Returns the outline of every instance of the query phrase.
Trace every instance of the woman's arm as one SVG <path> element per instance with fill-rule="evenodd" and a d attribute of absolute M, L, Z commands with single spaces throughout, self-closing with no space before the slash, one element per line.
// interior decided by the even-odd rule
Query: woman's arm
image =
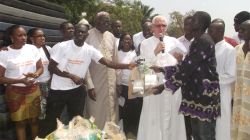
<path fill-rule="evenodd" d="M 39 59 L 36 63 L 36 72 L 34 73 L 35 77 L 33 78 L 36 78 L 40 76 L 43 72 L 44 69 L 43 66 L 41 59 Z"/>
<path fill-rule="evenodd" d="M 32 80 L 28 80 L 28 79 L 27 77 L 20 79 L 8 78 L 4 76 L 6 69 L 0 65 L 0 84 L 13 84 L 22 83 L 26 85 L 30 85 L 34 83 L 34 81 Z"/>

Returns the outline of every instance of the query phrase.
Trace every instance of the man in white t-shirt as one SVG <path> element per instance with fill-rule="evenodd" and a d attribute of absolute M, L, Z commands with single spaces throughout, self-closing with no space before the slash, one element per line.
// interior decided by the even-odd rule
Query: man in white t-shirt
<path fill-rule="evenodd" d="M 188 52 L 189 52 L 189 48 L 191 44 L 193 37 L 193 35 L 191 29 L 192 20 L 192 16 L 187 16 L 184 20 L 184 35 L 178 38 L 178 39 L 185 47 L 187 51 Z"/>
<path fill-rule="evenodd" d="M 71 22 L 67 21 L 60 24 L 60 30 L 62 37 L 61 41 L 55 44 L 51 49 L 49 53 L 51 54 L 49 55 L 51 55 L 59 50 L 56 49 L 59 49 L 57 48 L 61 46 L 59 44 L 63 41 L 67 41 L 73 39 L 74 35 L 74 26 Z M 62 119 L 65 120 L 65 118 Z"/>
<path fill-rule="evenodd" d="M 51 55 L 51 60 L 49 66 L 49 71 L 53 72 L 51 84 L 51 90 L 48 99 L 47 109 L 45 121 L 41 128 L 44 132 L 44 134 L 40 134 L 40 137 L 44 137 L 56 129 L 56 118 L 59 118 L 65 105 L 68 107 L 69 119 L 71 120 L 74 116 L 81 115 L 83 111 L 85 102 L 85 97 L 86 91 L 82 87 L 84 84 L 84 79 L 90 63 L 93 59 L 96 63 L 100 63 L 107 66 L 111 68 L 115 68 L 122 69 L 131 68 L 135 66 L 134 64 L 115 64 L 111 61 L 104 58 L 100 51 L 91 46 L 84 42 L 88 35 L 88 26 L 84 24 L 77 24 L 75 28 L 75 36 L 74 40 L 65 41 L 60 43 L 60 46 L 57 51 Z"/>
<path fill-rule="evenodd" d="M 133 35 L 133 40 L 135 48 L 135 50 L 138 56 L 139 54 L 140 56 L 140 45 L 143 40 L 148 38 L 152 36 L 153 35 L 152 30 L 152 24 L 150 20 L 143 20 L 142 23 L 141 28 L 142 26 L 142 31 L 137 33 Z"/>
<path fill-rule="evenodd" d="M 67 21 L 66 21 L 60 24 L 60 33 L 61 31 L 62 39 L 59 41 L 61 42 L 59 42 L 53 46 L 49 52 L 50 54 L 51 55 L 56 52 L 57 52 L 59 47 L 60 47 L 60 43 L 63 41 L 67 41 L 73 39 L 74 35 L 74 26 L 71 22 Z M 65 107 L 62 114 L 61 115 L 60 119 L 64 124 L 68 124 L 69 120 L 69 119 L 67 111 L 67 107 Z"/>

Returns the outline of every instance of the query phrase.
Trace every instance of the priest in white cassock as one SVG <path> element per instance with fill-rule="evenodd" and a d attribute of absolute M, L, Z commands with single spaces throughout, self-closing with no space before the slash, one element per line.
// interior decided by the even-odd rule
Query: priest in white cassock
<path fill-rule="evenodd" d="M 89 73 L 87 77 L 88 93 L 88 97 L 86 101 L 86 108 L 85 112 L 87 117 L 93 116 L 95 118 L 95 122 L 99 129 L 103 129 L 106 121 L 111 121 L 117 123 L 118 121 L 118 105 L 116 91 L 116 75 L 115 70 L 107 67 L 95 62 L 91 62 L 89 69 Z M 105 12 L 100 12 L 96 14 L 95 24 L 95 28 L 89 29 L 89 35 L 85 42 L 93 46 L 97 49 L 103 54 L 106 59 L 116 62 L 117 58 L 117 48 L 115 44 L 115 38 L 112 33 L 108 31 L 110 24 L 110 17 L 109 13 Z"/>
<path fill-rule="evenodd" d="M 186 136 L 184 119 L 183 115 L 179 113 L 179 109 L 181 101 L 181 92 L 177 91 L 178 93 L 173 94 L 165 90 L 161 93 L 163 94 L 153 95 L 143 97 L 143 105 L 140 120 L 138 132 L 137 140 L 186 140 Z M 183 45 L 176 39 L 168 36 L 164 36 L 166 30 L 167 25 L 165 17 L 161 16 L 157 16 L 153 18 L 152 23 L 153 36 L 141 42 L 141 51 L 140 58 L 145 58 L 146 63 L 154 64 L 162 67 L 164 66 L 177 64 L 177 61 L 173 55 L 172 56 L 173 51 L 180 51 L 184 53 L 187 51 Z M 159 72 L 159 82 L 163 83 L 164 75 Z M 163 41 L 159 41 L 161 37 Z M 161 51 L 164 50 L 164 52 Z"/>
<path fill-rule="evenodd" d="M 235 80 L 236 76 L 236 53 L 235 48 L 228 43 L 222 38 L 224 38 L 225 24 L 223 20 L 221 19 L 216 19 L 214 20 L 213 20 L 208 29 L 208 33 L 212 38 L 215 43 L 215 52 L 217 65 L 216 69 L 219 75 L 219 80 L 221 95 L 220 93 L 221 105 L 221 117 L 219 117 L 216 121 L 216 140 L 231 140 L 231 114 L 232 110 L 231 108 L 232 92 L 231 94 L 233 84 Z"/>

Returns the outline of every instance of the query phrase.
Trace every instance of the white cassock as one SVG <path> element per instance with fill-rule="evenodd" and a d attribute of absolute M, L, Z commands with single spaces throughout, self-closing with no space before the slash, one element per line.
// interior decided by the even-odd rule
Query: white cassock
<path fill-rule="evenodd" d="M 143 97 L 143 103 L 139 126 L 138 131 L 137 140 L 186 140 L 186 136 L 185 127 L 184 117 L 179 111 L 182 95 L 179 89 L 174 95 L 168 91 L 164 90 L 161 94 L 157 95 L 152 95 Z M 159 57 L 165 58 L 161 60 L 169 63 L 166 65 L 175 65 L 177 61 L 173 56 L 169 54 L 170 48 L 179 47 L 184 47 L 178 40 L 172 37 L 166 36 L 164 38 L 165 47 L 165 51 L 162 55 L 161 53 L 156 56 L 154 54 L 154 50 L 159 42 L 159 39 L 153 36 L 149 38 L 144 40 L 141 44 L 141 53 L 140 58 L 145 58 L 146 62 L 151 62 L 155 60 Z M 159 72 L 159 79 L 163 84 L 164 75 Z M 164 65 L 159 64 L 163 67 Z"/>
<path fill-rule="evenodd" d="M 118 49 L 119 46 L 120 38 L 113 37 L 115 38 L 115 44 Z"/>
<path fill-rule="evenodd" d="M 107 67 L 106 66 L 99 63 L 95 63 L 93 60 L 90 64 L 89 69 L 89 73 L 91 74 L 87 74 L 86 77 L 89 89 L 94 88 L 96 95 L 96 101 L 94 101 L 88 97 L 86 98 L 85 117 L 88 117 L 93 116 L 95 119 L 95 123 L 98 127 L 99 129 L 103 129 L 106 122 L 111 121 L 117 123 L 118 121 L 119 108 L 118 107 L 118 101 L 116 90 L 116 75 L 115 70 Z M 89 32 L 89 36 L 87 37 L 86 42 L 87 43 L 91 45 L 101 52 L 105 58 L 111 61 L 116 62 L 117 60 L 117 48 L 115 45 L 115 39 L 112 33 L 111 33 L 107 31 L 103 33 L 102 33 L 98 30 L 96 28 L 92 28 Z"/>
<path fill-rule="evenodd" d="M 232 92 L 231 94 L 233 82 L 235 81 L 236 71 L 236 52 L 234 47 L 229 44 L 224 40 L 223 40 L 215 44 L 215 51 L 217 64 L 217 68 L 216 68 L 219 75 L 220 90 L 221 108 L 221 117 L 218 118 L 216 122 L 216 140 L 229 140 L 231 139 L 231 135 L 230 131 L 231 127 L 231 108 Z"/>

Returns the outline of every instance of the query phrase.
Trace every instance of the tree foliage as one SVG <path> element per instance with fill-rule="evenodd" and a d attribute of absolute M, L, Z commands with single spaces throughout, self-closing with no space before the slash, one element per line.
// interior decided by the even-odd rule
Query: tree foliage
<path fill-rule="evenodd" d="M 77 23 L 82 17 L 82 13 L 85 11 L 89 11 L 90 13 L 92 12 L 96 12 L 95 9 L 97 9 L 98 6 L 100 2 L 100 0 L 47 0 L 47 1 L 56 3 L 63 6 L 65 8 L 65 12 L 68 18 L 68 20 L 72 22 L 73 23 Z"/>
<path fill-rule="evenodd" d="M 61 5 L 64 6 L 65 10 L 67 16 L 69 21 L 73 23 L 77 23 L 80 19 L 84 17 L 86 19 L 93 25 L 95 16 L 99 11 L 106 11 L 110 13 L 111 14 L 111 18 L 112 20 L 116 20 L 118 19 L 122 21 L 123 25 L 123 29 L 131 34 L 133 34 L 141 30 L 140 24 L 142 19 L 145 17 L 150 18 L 155 15 L 152 15 L 154 8 L 150 8 L 149 6 L 145 5 L 144 5 L 139 1 L 136 0 L 131 2 L 131 0 L 113 0 L 108 2 L 110 3 L 106 3 L 101 0 L 47 0 L 47 1 L 56 3 Z M 86 13 L 86 15 L 82 15 L 82 13 Z"/>
<path fill-rule="evenodd" d="M 183 16 L 180 12 L 176 11 L 175 11 L 171 13 L 170 14 L 170 24 L 168 25 L 168 29 L 167 31 L 170 36 L 177 37 L 181 36 L 184 32 L 182 27 L 183 23 Z"/>
<path fill-rule="evenodd" d="M 121 20 L 123 24 L 123 30 L 132 34 L 133 34 L 141 30 L 140 24 L 143 17 L 142 11 L 141 11 L 139 3 L 135 2 L 132 3 L 121 0 L 115 0 L 114 5 L 106 6 L 99 9 L 110 13 L 111 15 L 111 19 L 114 20 Z"/>
<path fill-rule="evenodd" d="M 155 9 L 154 8 L 147 6 L 149 5 L 145 5 L 141 3 L 140 2 L 140 7 L 142 11 L 142 13 L 144 18 L 149 18 L 151 19 L 155 16 L 159 14 L 153 14 L 153 13 Z"/>
<path fill-rule="evenodd" d="M 185 17 L 189 15 L 193 15 L 195 12 L 196 11 L 192 10 L 188 12 L 183 15 L 179 12 L 178 11 L 174 11 L 170 13 L 170 23 L 169 23 L 167 32 L 169 36 L 172 36 L 177 38 L 183 35 L 184 33 L 184 31 L 183 26 Z"/>

